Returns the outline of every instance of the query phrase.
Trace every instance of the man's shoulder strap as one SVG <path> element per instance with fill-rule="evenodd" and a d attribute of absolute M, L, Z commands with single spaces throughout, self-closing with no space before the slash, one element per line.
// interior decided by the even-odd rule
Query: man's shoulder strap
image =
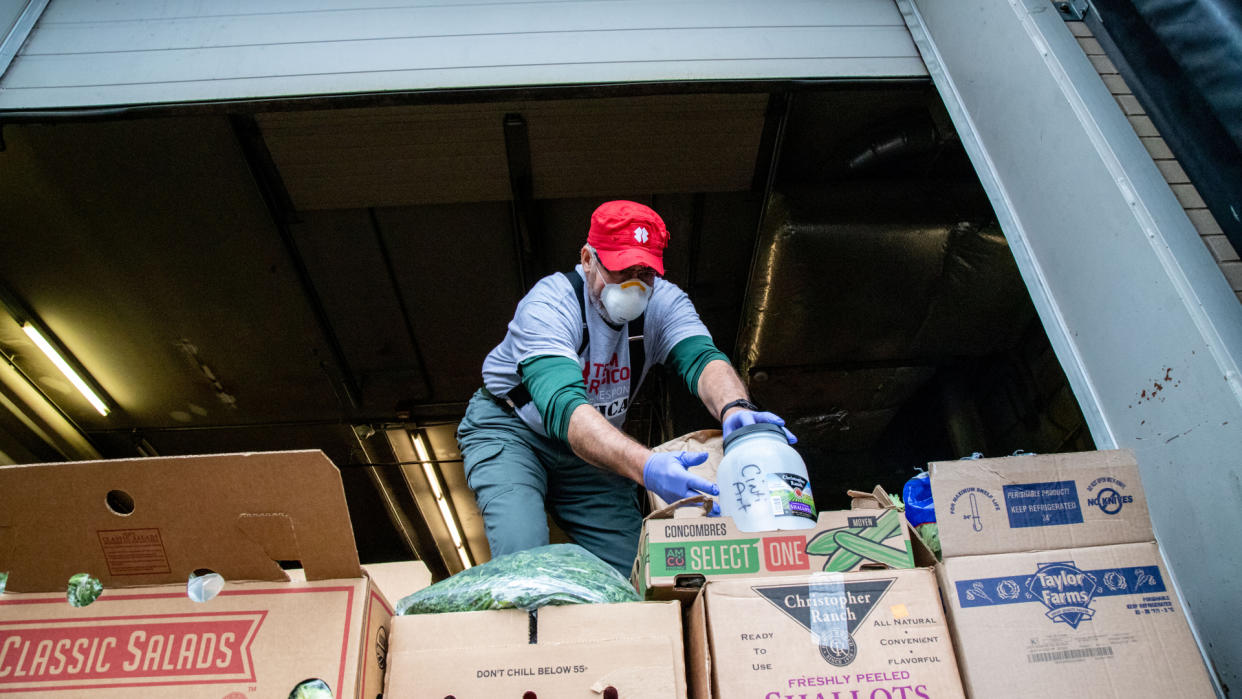
<path fill-rule="evenodd" d="M 567 272 L 561 272 L 574 288 L 577 298 L 580 310 L 580 314 L 582 325 L 582 340 L 578 350 L 578 355 L 581 356 L 589 344 L 589 329 L 587 323 L 585 304 L 585 296 L 584 281 L 575 269 Z"/>
<path fill-rule="evenodd" d="M 645 313 L 629 322 L 627 330 L 629 334 L 631 375 L 631 394 L 637 386 L 637 379 L 645 365 L 645 353 L 644 330 Z M 567 272 L 562 272 L 574 289 L 578 300 L 582 322 L 582 342 L 577 350 L 580 357 L 589 344 L 589 331 L 586 318 L 585 289 L 584 281 L 575 269 Z"/>

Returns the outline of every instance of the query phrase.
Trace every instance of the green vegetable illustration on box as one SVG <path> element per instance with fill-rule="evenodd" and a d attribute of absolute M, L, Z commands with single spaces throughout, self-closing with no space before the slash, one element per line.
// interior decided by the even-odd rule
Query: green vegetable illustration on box
<path fill-rule="evenodd" d="M 897 511 L 891 508 L 877 519 L 874 526 L 862 527 L 841 527 L 820 532 L 807 542 L 806 551 L 808 555 L 828 557 L 822 570 L 830 572 L 841 572 L 848 571 L 867 561 L 883 564 L 893 568 L 913 568 L 913 561 L 908 542 L 901 535 L 902 520 Z M 904 548 L 897 548 L 882 543 L 895 536 Z"/>

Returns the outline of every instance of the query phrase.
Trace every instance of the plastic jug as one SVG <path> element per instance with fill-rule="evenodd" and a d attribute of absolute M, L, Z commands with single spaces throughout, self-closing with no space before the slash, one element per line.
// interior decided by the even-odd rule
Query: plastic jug
<path fill-rule="evenodd" d="M 766 423 L 757 423 L 733 430 L 724 440 L 724 456 L 719 465 L 717 475 L 721 513 L 732 518 L 740 530 L 747 532 L 812 528 L 816 525 L 817 515 L 805 464 L 795 450 L 789 446 L 782 426 Z"/>

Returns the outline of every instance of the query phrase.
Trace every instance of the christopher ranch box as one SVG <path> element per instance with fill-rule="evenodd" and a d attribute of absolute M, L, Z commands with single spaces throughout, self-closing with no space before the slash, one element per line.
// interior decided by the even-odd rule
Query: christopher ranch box
<path fill-rule="evenodd" d="M 504 610 L 394 616 L 385 699 L 484 699 L 531 696 L 561 699 L 597 699 L 610 696 L 631 699 L 685 699 L 686 684 L 681 607 L 678 602 L 634 602 L 630 603 L 551 606 L 529 613 L 514 609 Z"/>
<path fill-rule="evenodd" d="M 320 451 L 302 451 L 122 460 L 0 467 L 0 569 L 9 571 L 6 593 L 0 595 L 0 693 L 91 699 L 177 697 L 203 698 L 286 697 L 302 680 L 321 679 L 337 697 L 374 697 L 381 692 L 391 607 L 360 568 L 339 471 Z M 65 599 L 68 579 L 85 572 L 102 582 L 102 594 L 89 606 L 71 607 Z M 216 597 L 198 603 L 187 596 L 187 580 L 195 572 L 218 572 L 226 581 Z M 278 563 L 300 561 L 307 581 L 291 582 Z"/>
<path fill-rule="evenodd" d="M 649 599 L 692 599 L 703 581 L 753 575 L 799 575 L 814 571 L 840 572 L 869 567 L 910 568 L 914 566 L 909 535 L 900 513 L 893 509 L 861 509 L 821 512 L 814 529 L 742 532 L 730 517 L 709 517 L 705 512 L 709 502 L 700 507 L 688 506 L 705 498 L 690 498 L 648 515 L 643 525 L 637 557 L 631 578 L 639 592 Z"/>
<path fill-rule="evenodd" d="M 806 574 L 779 578 L 740 578 L 708 582 L 686 615 L 692 697 L 698 699 L 948 699 L 964 696 L 946 621 L 932 571 L 925 569 Z"/>
<path fill-rule="evenodd" d="M 1134 453 L 1120 450 L 932 463 L 929 470 L 944 560 L 937 568 L 965 684 L 972 697 L 1211 697 L 1216 696 L 1180 601 L 1153 537 Z"/>

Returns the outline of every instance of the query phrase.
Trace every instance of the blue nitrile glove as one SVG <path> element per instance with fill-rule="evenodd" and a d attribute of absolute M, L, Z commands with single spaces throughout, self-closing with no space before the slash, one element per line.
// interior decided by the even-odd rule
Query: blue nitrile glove
<path fill-rule="evenodd" d="M 646 488 L 660 496 L 668 504 L 700 494 L 719 496 L 719 490 L 715 483 L 687 471 L 688 467 L 704 463 L 709 455 L 704 452 L 682 452 L 677 453 L 667 452 L 656 452 L 649 457 L 643 468 L 643 483 Z M 719 514 L 719 505 L 714 505 L 713 514 Z"/>
<path fill-rule="evenodd" d="M 797 439 L 788 429 L 784 427 L 785 423 L 783 419 L 773 413 L 767 412 L 759 412 L 742 409 L 734 411 L 727 416 L 722 424 L 723 436 L 727 437 L 732 431 L 741 427 L 757 423 L 769 423 L 781 426 L 784 430 L 789 444 L 797 444 Z"/>

